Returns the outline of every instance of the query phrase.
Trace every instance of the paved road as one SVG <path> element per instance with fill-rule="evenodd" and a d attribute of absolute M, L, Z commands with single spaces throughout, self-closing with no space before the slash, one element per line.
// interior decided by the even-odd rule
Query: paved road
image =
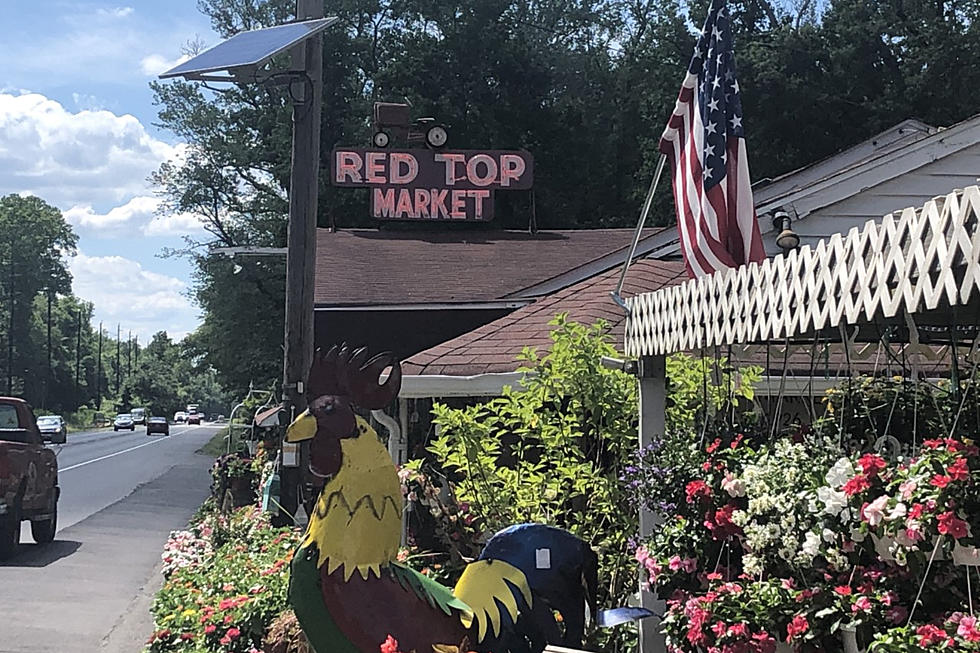
<path fill-rule="evenodd" d="M 89 652 L 137 653 L 151 629 L 147 613 L 151 594 L 160 583 L 159 568 L 161 550 L 170 530 L 182 527 L 208 493 L 210 458 L 194 453 L 215 433 L 218 427 L 204 426 L 172 426 L 171 437 L 147 436 L 140 427 L 134 432 L 70 432 L 67 445 L 54 445 L 59 460 L 61 493 L 58 534 L 54 543 L 42 547 L 34 544 L 25 523 L 20 548 L 14 559 L 0 566 L 0 653 Z"/>

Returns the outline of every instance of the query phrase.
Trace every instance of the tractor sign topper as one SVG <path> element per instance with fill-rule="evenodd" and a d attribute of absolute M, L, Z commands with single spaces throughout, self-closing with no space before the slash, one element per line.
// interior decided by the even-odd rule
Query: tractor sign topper
<path fill-rule="evenodd" d="M 411 123 L 408 105 L 377 103 L 374 112 L 374 148 L 336 148 L 332 154 L 331 182 L 338 187 L 371 187 L 371 213 L 375 218 L 391 220 L 438 220 L 485 221 L 493 218 L 493 194 L 495 190 L 527 190 L 533 186 L 533 157 L 526 151 L 480 150 L 442 150 L 448 139 L 447 129 L 430 118 L 422 118 Z M 409 149 L 387 149 L 394 142 L 404 142 Z"/>

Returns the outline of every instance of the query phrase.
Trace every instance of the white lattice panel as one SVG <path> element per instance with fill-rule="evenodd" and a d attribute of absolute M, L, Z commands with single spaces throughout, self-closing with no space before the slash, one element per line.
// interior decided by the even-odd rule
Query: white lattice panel
<path fill-rule="evenodd" d="M 626 353 L 631 356 L 657 355 L 715 346 L 756 342 L 778 342 L 824 329 L 928 311 L 944 306 L 963 306 L 980 297 L 980 188 L 972 186 L 929 201 L 921 209 L 911 208 L 884 216 L 880 223 L 868 222 L 862 230 L 853 229 L 810 246 L 765 261 L 627 299 L 631 312 L 627 321 Z"/>

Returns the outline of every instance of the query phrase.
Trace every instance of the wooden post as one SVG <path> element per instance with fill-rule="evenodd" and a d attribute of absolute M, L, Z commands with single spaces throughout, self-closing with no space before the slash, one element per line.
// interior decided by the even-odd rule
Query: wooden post
<path fill-rule="evenodd" d="M 666 381 L 665 357 L 660 355 L 641 358 L 639 363 L 639 446 L 641 450 L 652 444 L 654 440 L 665 435 Z M 664 653 L 666 648 L 664 637 L 658 632 L 659 619 L 652 617 L 639 621 L 639 653 Z M 658 522 L 658 516 L 653 512 L 641 507 L 639 518 L 640 536 L 646 536 L 652 533 Z M 665 602 L 640 586 L 641 606 L 662 615 L 665 610 Z"/>
<path fill-rule="evenodd" d="M 318 35 L 308 39 L 292 53 L 294 69 L 305 71 L 305 80 L 293 84 L 293 132 L 288 221 L 283 386 L 287 414 L 296 415 L 305 409 L 304 382 L 312 361 L 313 347 L 313 296 L 319 175 L 321 107 L 322 99 L 322 36 Z M 281 501 L 284 508 L 294 516 L 298 505 L 298 489 L 302 470 L 285 468 L 282 475 Z M 323 0 L 297 0 L 297 19 L 304 20 L 324 17 Z"/>

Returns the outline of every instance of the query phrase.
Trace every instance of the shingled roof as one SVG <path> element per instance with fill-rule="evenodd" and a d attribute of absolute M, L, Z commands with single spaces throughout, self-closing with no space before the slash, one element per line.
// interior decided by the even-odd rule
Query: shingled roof
<path fill-rule="evenodd" d="M 608 322 L 616 343 L 621 347 L 625 325 L 625 312 L 611 300 L 610 293 L 617 285 L 620 269 L 611 269 L 552 294 L 472 331 L 412 356 L 402 363 L 403 372 L 408 375 L 474 376 L 480 374 L 514 372 L 520 365 L 515 359 L 525 346 L 535 347 L 541 352 L 551 346 L 549 322 L 559 313 L 567 313 L 570 320 L 590 324 L 602 319 Z M 683 262 L 642 259 L 631 265 L 624 288 L 626 296 L 655 290 L 684 281 L 687 277 Z"/>
<path fill-rule="evenodd" d="M 633 229 L 613 229 L 540 231 L 534 234 L 518 231 L 393 231 L 358 229 L 333 232 L 321 228 L 317 241 L 315 303 L 317 307 L 354 307 L 437 303 L 441 304 L 485 302 L 536 296 L 535 287 L 554 278 L 565 285 L 563 277 L 581 267 L 583 277 L 614 267 L 623 260 L 632 237 Z M 646 229 L 643 242 L 658 233 L 663 229 Z M 573 273 L 570 284 L 578 280 Z M 640 254 L 646 251 L 641 241 Z"/>

